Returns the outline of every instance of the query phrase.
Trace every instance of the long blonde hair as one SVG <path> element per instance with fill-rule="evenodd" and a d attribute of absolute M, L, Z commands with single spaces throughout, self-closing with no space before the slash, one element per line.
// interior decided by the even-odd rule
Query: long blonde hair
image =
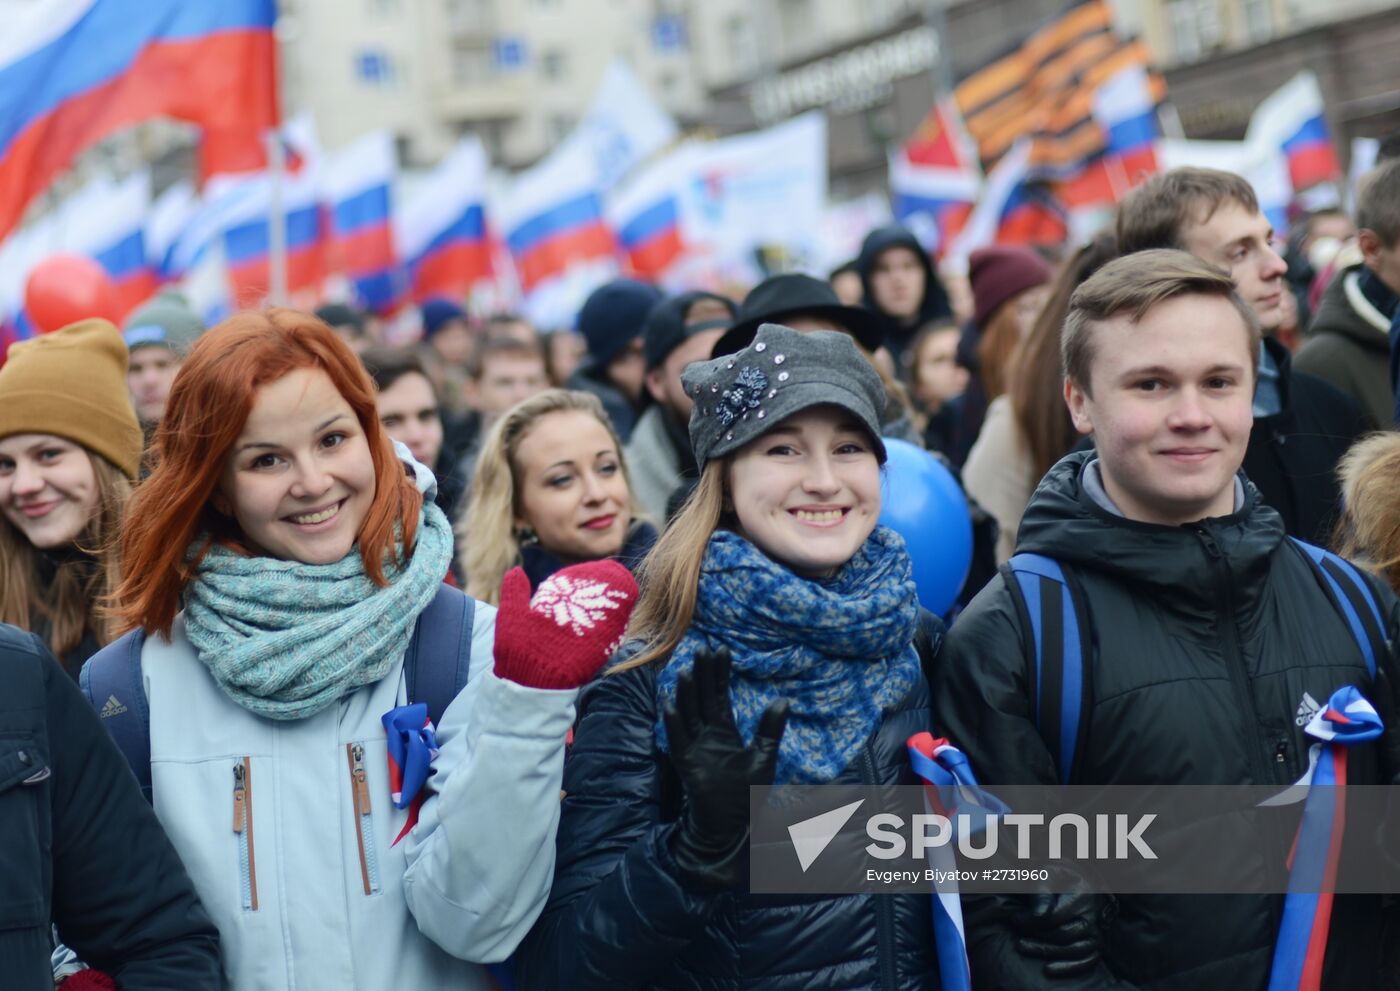
<path fill-rule="evenodd" d="M 1400 475 L 1400 433 L 1384 432 L 1370 435 L 1356 442 L 1341 459 L 1337 468 L 1345 508 L 1334 541 L 1341 556 L 1356 559 L 1384 579 L 1400 594 L 1400 493 L 1395 484 Z"/>
<path fill-rule="evenodd" d="M 643 665 L 670 655 L 682 639 L 694 616 L 702 564 L 708 543 L 725 516 L 726 475 L 731 456 L 727 456 L 706 462 L 696 487 L 643 561 L 638 572 L 640 595 L 629 624 L 627 639 L 643 641 L 641 652 L 609 670 L 614 673 Z"/>
<path fill-rule="evenodd" d="M 108 643 L 120 632 L 116 619 L 100 606 L 118 587 L 120 579 L 120 520 L 133 486 L 125 475 L 103 457 L 81 447 L 92 465 L 98 497 L 98 507 L 73 542 L 80 554 L 58 562 L 52 580 L 44 585 L 39 576 L 41 551 L 6 520 L 0 516 L 0 620 L 29 630 L 40 619 L 48 621 L 48 649 L 58 658 L 79 645 L 86 630 L 91 629 L 100 644 Z"/>
<path fill-rule="evenodd" d="M 630 507 L 638 505 L 632 492 L 622 445 L 599 399 L 588 392 L 548 389 L 517 404 L 499 418 L 487 434 L 475 468 L 467 510 L 458 524 L 459 562 L 466 581 L 466 592 L 478 600 L 498 605 L 501 581 L 508 570 L 520 562 L 521 539 L 513 523 L 519 514 L 517 450 L 526 435 L 543 416 L 559 412 L 585 412 L 595 417 L 606 429 L 617 450 L 619 464 L 628 487 Z"/>

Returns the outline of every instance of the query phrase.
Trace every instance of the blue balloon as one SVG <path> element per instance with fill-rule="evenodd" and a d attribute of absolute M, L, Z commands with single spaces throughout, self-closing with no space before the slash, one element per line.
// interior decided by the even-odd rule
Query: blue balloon
<path fill-rule="evenodd" d="M 878 522 L 898 532 L 904 539 L 912 560 L 913 574 L 921 606 L 943 617 L 953 606 L 967 576 L 972 558 L 972 524 L 966 497 L 953 475 L 934 455 L 908 442 L 886 438 L 884 442 L 888 457 L 882 477 L 882 508 Z"/>

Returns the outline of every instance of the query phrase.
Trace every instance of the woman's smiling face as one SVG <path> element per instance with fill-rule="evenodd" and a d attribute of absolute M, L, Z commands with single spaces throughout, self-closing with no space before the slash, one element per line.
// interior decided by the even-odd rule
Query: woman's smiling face
<path fill-rule="evenodd" d="M 848 561 L 865 542 L 878 522 L 881 505 L 880 468 L 872 438 L 852 414 L 836 406 L 818 406 L 794 414 L 739 450 L 732 459 L 728 477 L 729 492 L 742 534 L 769 557 L 806 577 L 828 577 Z"/>
<path fill-rule="evenodd" d="M 375 496 L 376 476 L 367 440 L 352 409 L 323 370 L 300 368 L 259 389 L 247 420 L 227 460 L 214 505 L 237 522 L 245 539 L 261 553 L 280 559 L 318 565 L 334 563 L 350 553 Z"/>

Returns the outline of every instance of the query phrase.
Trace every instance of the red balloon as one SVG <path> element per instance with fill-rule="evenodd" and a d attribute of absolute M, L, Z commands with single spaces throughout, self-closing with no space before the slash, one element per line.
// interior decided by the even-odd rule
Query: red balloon
<path fill-rule="evenodd" d="M 86 257 L 60 254 L 48 257 L 34 267 L 27 279 L 25 291 L 25 306 L 30 319 L 38 332 L 49 333 L 84 319 L 99 317 L 116 322 L 117 312 L 116 295 L 112 280 L 98 263 Z"/>

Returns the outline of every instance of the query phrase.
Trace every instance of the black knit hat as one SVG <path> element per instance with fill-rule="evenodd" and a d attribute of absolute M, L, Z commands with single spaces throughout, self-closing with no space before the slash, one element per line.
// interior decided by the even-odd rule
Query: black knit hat
<path fill-rule="evenodd" d="M 692 291 L 663 299 L 654 306 L 647 317 L 644 333 L 644 349 L 647 372 L 659 367 L 682 342 L 697 333 L 722 327 L 729 327 L 738 310 L 737 304 L 727 297 L 704 291 Z M 693 305 L 704 300 L 720 303 L 728 310 L 729 318 L 687 323 L 686 315 Z"/>
<path fill-rule="evenodd" d="M 749 346 L 735 353 L 688 365 L 682 373 L 682 384 L 694 402 L 688 429 L 698 465 L 738 449 L 790 416 L 817 405 L 836 405 L 854 414 L 870 433 L 880 463 L 887 457 L 880 435 L 880 419 L 885 403 L 885 389 L 876 371 L 848 334 L 832 331 L 800 332 L 775 324 L 762 324 Z"/>
<path fill-rule="evenodd" d="M 736 352 L 750 343 L 761 324 L 768 323 L 782 324 L 785 318 L 803 315 L 825 318 L 844 329 L 869 351 L 873 352 L 884 343 L 884 331 L 880 319 L 868 310 L 844 305 L 828 283 L 810 276 L 801 274 L 785 274 L 771 277 L 753 288 L 742 302 L 737 321 L 716 345 L 712 352 L 715 357 Z"/>
<path fill-rule="evenodd" d="M 660 290 L 650 284 L 633 279 L 619 278 L 602 285 L 587 298 L 578 314 L 577 328 L 586 340 L 590 359 L 595 367 L 604 367 L 633 340 L 641 336 L 648 313 L 662 297 Z"/>

